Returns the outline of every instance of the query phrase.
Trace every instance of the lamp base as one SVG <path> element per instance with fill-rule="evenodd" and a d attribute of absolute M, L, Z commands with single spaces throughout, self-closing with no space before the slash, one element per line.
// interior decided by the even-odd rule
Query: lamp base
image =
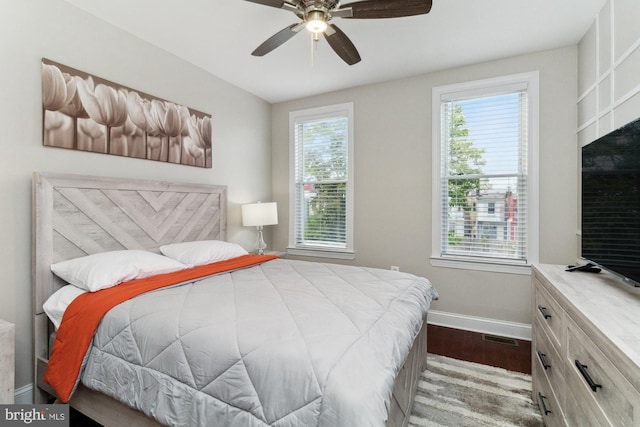
<path fill-rule="evenodd" d="M 264 255 L 264 250 L 265 250 L 267 246 L 263 238 L 263 226 L 257 226 L 258 232 L 256 243 L 256 246 L 258 250 L 258 254 L 260 255 Z"/>

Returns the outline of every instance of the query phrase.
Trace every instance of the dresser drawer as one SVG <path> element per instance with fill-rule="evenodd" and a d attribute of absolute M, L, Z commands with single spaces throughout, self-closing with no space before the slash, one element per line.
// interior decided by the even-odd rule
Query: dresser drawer
<path fill-rule="evenodd" d="M 544 328 L 558 350 L 561 352 L 563 347 L 564 329 L 564 324 L 563 319 L 565 315 L 564 311 L 552 296 L 546 291 L 538 280 L 534 278 L 535 282 L 535 317 Z"/>
<path fill-rule="evenodd" d="M 564 370 L 565 363 L 550 339 L 539 323 L 541 321 L 536 318 L 534 328 L 533 345 L 532 349 L 533 353 L 533 365 L 539 365 L 542 373 L 546 378 L 561 404 L 564 397 L 561 391 L 565 389 Z"/>
<path fill-rule="evenodd" d="M 571 386 L 568 386 L 565 395 L 565 414 L 567 425 L 571 427 L 597 427 L 610 426 L 609 423 L 601 412 L 597 412 L 598 415 L 596 415 L 585 399 L 576 397 L 576 396 L 572 391 Z"/>
<path fill-rule="evenodd" d="M 625 378 L 579 326 L 572 319 L 567 319 L 567 363 L 566 382 L 568 387 L 573 391 L 579 407 L 588 407 L 600 421 L 602 425 L 611 425 L 616 427 L 640 425 L 640 420 L 637 416 L 640 412 L 640 394 Z"/>
<path fill-rule="evenodd" d="M 543 371 L 541 364 L 537 363 L 532 366 L 534 381 L 532 385 L 533 400 L 538 406 L 546 426 L 549 427 L 564 426 L 566 425 L 561 407 Z"/>

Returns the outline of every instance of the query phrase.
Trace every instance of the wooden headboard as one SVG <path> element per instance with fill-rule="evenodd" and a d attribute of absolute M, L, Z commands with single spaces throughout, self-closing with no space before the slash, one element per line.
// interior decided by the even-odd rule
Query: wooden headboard
<path fill-rule="evenodd" d="M 47 298 L 64 284 L 50 269 L 52 263 L 100 252 L 124 249 L 142 249 L 158 252 L 159 246 L 169 243 L 211 239 L 226 240 L 227 214 L 227 186 L 196 184 L 59 174 L 34 173 L 32 216 L 33 260 L 32 273 L 35 350 L 36 366 L 38 358 L 48 358 L 48 341 L 50 333 L 50 326 L 42 307 Z"/>

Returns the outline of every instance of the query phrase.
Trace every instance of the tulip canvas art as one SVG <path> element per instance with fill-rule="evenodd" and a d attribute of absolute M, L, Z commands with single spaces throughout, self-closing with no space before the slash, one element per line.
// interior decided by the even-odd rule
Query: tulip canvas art
<path fill-rule="evenodd" d="M 42 65 L 43 140 L 45 146 L 67 148 L 199 167 L 212 168 L 212 119 L 210 115 L 113 83 L 103 79 L 43 58 Z"/>

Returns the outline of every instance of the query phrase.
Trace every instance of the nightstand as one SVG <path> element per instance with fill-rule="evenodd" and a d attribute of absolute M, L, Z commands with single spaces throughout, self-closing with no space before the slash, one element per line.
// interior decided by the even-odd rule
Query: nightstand
<path fill-rule="evenodd" d="M 15 363 L 15 325 L 0 319 L 0 404 L 14 404 Z"/>
<path fill-rule="evenodd" d="M 281 258 L 286 258 L 287 256 L 287 252 L 283 251 L 265 251 L 265 255 L 273 255 L 277 256 Z M 257 251 L 252 251 L 251 254 L 257 254 Z"/>

